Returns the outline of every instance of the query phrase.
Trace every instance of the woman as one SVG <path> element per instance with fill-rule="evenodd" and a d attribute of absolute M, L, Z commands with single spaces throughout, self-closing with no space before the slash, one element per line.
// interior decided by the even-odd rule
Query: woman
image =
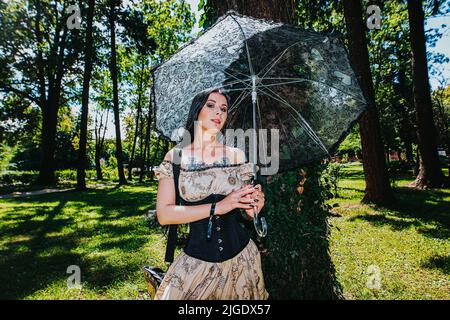
<path fill-rule="evenodd" d="M 243 299 L 268 299 L 268 293 L 265 288 L 258 248 L 238 222 L 242 210 L 247 220 L 253 219 L 253 206 L 260 212 L 264 205 L 264 194 L 260 185 L 253 186 L 245 182 L 252 177 L 252 163 L 246 161 L 245 153 L 241 149 L 229 147 L 217 141 L 217 134 L 222 130 L 227 119 L 230 100 L 229 96 L 217 87 L 200 93 L 193 99 L 186 126 L 191 138 L 191 143 L 176 153 L 173 149 L 169 151 L 155 173 L 159 182 L 157 198 L 157 218 L 161 225 L 190 223 L 189 239 L 184 249 L 175 259 L 168 269 L 164 278 L 155 295 L 155 300 L 168 299 L 172 300 Z M 175 205 L 175 188 L 172 166 L 175 162 L 180 164 L 180 171 L 178 187 L 182 205 Z M 212 227 L 208 236 L 208 222 L 212 220 Z"/>

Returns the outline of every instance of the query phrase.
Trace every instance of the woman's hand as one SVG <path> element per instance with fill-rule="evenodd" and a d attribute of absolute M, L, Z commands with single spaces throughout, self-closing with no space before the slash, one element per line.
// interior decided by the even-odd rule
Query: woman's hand
<path fill-rule="evenodd" d="M 260 184 L 259 184 L 254 187 L 255 191 L 251 193 L 246 196 L 250 199 L 254 199 L 255 201 L 255 205 L 257 213 L 258 215 L 264 206 L 265 202 L 265 196 L 262 190 L 262 188 Z M 253 209 L 253 207 L 249 209 L 245 209 L 246 214 L 252 219 L 254 214 Z"/>
<path fill-rule="evenodd" d="M 240 208 L 246 210 L 253 210 L 251 205 L 255 205 L 257 203 L 251 198 L 247 195 L 254 193 L 256 190 L 254 186 L 250 185 L 246 185 L 246 186 L 234 191 L 229 194 L 223 199 L 216 204 L 215 215 L 223 215 L 237 208 Z"/>

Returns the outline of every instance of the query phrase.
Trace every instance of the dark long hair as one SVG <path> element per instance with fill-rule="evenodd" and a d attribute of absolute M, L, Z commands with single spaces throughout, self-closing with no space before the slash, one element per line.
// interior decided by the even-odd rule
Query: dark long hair
<path fill-rule="evenodd" d="M 212 88 L 204 90 L 199 93 L 193 98 L 192 102 L 186 123 L 185 128 L 190 134 L 190 142 L 192 143 L 194 138 L 195 122 L 198 118 L 198 116 L 202 108 L 205 104 L 210 94 L 216 92 L 222 94 L 226 99 L 229 108 L 231 98 L 223 89 L 216 87 L 217 88 Z M 221 131 L 224 136 L 225 127 L 225 123 L 221 130 Z M 227 110 L 228 112 L 228 107 Z"/>

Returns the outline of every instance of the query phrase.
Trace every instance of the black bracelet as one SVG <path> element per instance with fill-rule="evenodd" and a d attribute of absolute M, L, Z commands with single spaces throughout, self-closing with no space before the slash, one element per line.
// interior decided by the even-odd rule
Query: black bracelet
<path fill-rule="evenodd" d="M 215 213 L 216 202 L 213 202 L 211 206 L 210 213 L 210 217 L 212 217 Z"/>
<path fill-rule="evenodd" d="M 215 212 L 215 210 L 216 202 L 213 202 L 211 206 L 210 212 L 209 223 L 208 221 L 207 238 L 208 240 L 211 239 L 212 231 L 212 219 Z"/>

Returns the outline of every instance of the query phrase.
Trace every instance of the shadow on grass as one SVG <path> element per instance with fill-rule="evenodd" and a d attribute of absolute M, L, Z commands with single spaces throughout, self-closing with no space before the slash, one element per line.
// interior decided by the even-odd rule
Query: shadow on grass
<path fill-rule="evenodd" d="M 39 290 L 44 290 L 53 283 L 64 281 L 70 276 L 66 272 L 68 265 L 78 265 L 81 270 L 83 283 L 100 293 L 115 283 L 129 279 L 131 274 L 141 271 L 141 260 L 146 261 L 145 248 L 149 240 L 149 231 L 143 216 L 144 212 L 155 206 L 151 193 L 111 188 L 100 190 L 89 190 L 85 192 L 69 192 L 18 199 L 7 200 L 8 204 L 18 204 L 9 211 L 3 213 L 0 228 L 2 243 L 0 249 L 0 281 L 2 288 L 0 298 L 7 299 L 23 299 Z M 132 259 L 127 258 L 134 254 Z"/>
<path fill-rule="evenodd" d="M 400 187 L 396 189 L 395 194 L 397 201 L 395 204 L 385 208 L 376 208 L 382 213 L 374 214 L 367 214 L 354 216 L 350 220 L 360 219 L 370 222 L 378 226 L 389 225 L 395 230 L 402 230 L 412 226 L 416 227 L 418 231 L 426 236 L 434 238 L 447 239 L 450 237 L 450 202 L 443 200 L 448 194 L 438 189 L 426 190 L 419 190 L 406 187 Z"/>
<path fill-rule="evenodd" d="M 430 269 L 438 269 L 447 274 L 450 274 L 450 255 L 444 256 L 440 255 L 436 255 L 431 257 L 430 258 L 427 262 L 426 262 L 421 265 L 424 267 Z"/>

